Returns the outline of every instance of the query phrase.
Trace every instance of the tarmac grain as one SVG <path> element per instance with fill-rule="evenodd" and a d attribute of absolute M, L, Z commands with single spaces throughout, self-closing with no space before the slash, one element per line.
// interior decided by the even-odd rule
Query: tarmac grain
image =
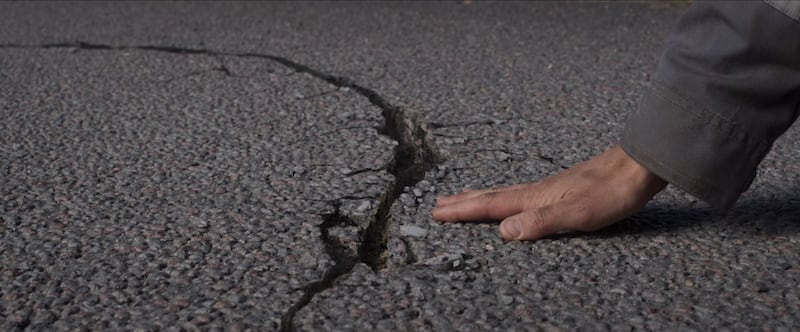
<path fill-rule="evenodd" d="M 120 51 L 52 49 L 0 50 L 7 65 L 3 72 L 16 83 L 4 89 L 0 143 L 2 219 L 0 246 L 3 329 L 104 329 L 225 328 L 254 327 L 277 329 L 282 315 L 310 290 L 305 288 L 338 263 L 327 253 L 322 233 L 323 216 L 332 212 L 331 202 L 345 196 L 358 196 L 362 202 L 377 202 L 391 186 L 393 178 L 383 170 L 393 161 L 392 147 L 396 144 L 376 131 L 384 123 L 379 110 L 362 97 L 276 63 L 199 55 L 180 55 L 149 51 Z M 376 170 L 346 175 L 357 169 Z"/>
<path fill-rule="evenodd" d="M 660 48 L 686 4 L 624 3 L 509 3 L 456 1 L 428 3 L 106 3 L 102 4 L 0 3 L 0 76 L 6 84 L 0 91 L 0 168 L 4 175 L 0 184 L 0 320 L 4 329 L 91 329 L 426 330 L 793 330 L 800 319 L 800 276 L 799 130 L 786 132 L 762 164 L 756 181 L 732 211 L 715 211 L 671 186 L 637 215 L 595 234 L 566 234 L 531 243 L 502 243 L 495 223 L 439 224 L 429 217 L 436 195 L 542 179 L 614 145 L 627 112 L 635 107 L 657 64 Z M 423 175 L 402 176 L 396 165 L 420 163 L 411 155 L 428 153 Z M 314 71 L 299 71 L 278 58 Z"/>

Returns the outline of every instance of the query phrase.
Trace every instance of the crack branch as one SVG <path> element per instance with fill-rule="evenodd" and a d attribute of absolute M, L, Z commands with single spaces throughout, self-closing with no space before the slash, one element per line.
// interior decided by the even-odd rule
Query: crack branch
<path fill-rule="evenodd" d="M 484 140 L 482 139 L 492 138 L 492 136 L 481 136 L 473 137 L 456 135 L 452 135 L 437 133 L 433 133 L 432 136 L 439 137 L 449 138 L 454 139 L 462 139 L 464 144 L 465 143 L 469 143 L 475 141 Z"/>
<path fill-rule="evenodd" d="M 303 296 L 281 316 L 281 331 L 290 331 L 294 329 L 293 322 L 295 314 L 310 302 L 315 295 L 333 286 L 338 278 L 350 273 L 357 262 L 365 263 L 376 271 L 384 268 L 386 263 L 387 229 L 391 216 L 391 208 L 406 187 L 413 186 L 424 178 L 426 172 L 442 161 L 443 157 L 433 146 L 430 131 L 415 116 L 404 109 L 391 104 L 372 89 L 359 85 L 349 78 L 328 74 L 279 56 L 251 52 L 239 53 L 187 47 L 144 45 L 107 45 L 79 41 L 70 43 L 56 43 L 35 45 L 13 44 L 0 44 L 0 48 L 59 49 L 115 51 L 126 50 L 139 50 L 181 54 L 199 54 L 217 57 L 226 56 L 263 59 L 277 62 L 300 73 L 306 73 L 340 88 L 348 88 L 368 99 L 370 103 L 380 109 L 385 122 L 378 132 L 397 142 L 392 163 L 388 166 L 388 171 L 396 179 L 390 185 L 381 201 L 375 218 L 361 234 L 362 241 L 356 258 L 329 236 L 329 229 L 343 224 L 354 224 L 352 220 L 340 211 L 341 201 L 333 202 L 335 213 L 323 215 L 324 221 L 320 226 L 322 240 L 325 244 L 327 254 L 335 261 L 334 265 L 325 271 L 322 278 L 305 286 Z M 222 63 L 217 69 L 227 75 L 233 75 Z"/>
<path fill-rule="evenodd" d="M 345 177 L 351 177 L 356 175 L 365 173 L 370 172 L 378 172 L 386 170 L 385 168 L 375 168 L 377 169 L 369 168 L 365 168 L 363 169 L 355 170 L 344 174 Z"/>
<path fill-rule="evenodd" d="M 542 153 L 537 153 L 536 156 L 540 159 L 548 162 L 553 165 L 561 168 L 567 170 L 565 169 L 569 169 L 569 167 L 556 162 L 554 158 L 552 157 L 547 156 L 540 154 Z"/>
<path fill-rule="evenodd" d="M 315 295 L 327 289 L 332 287 L 337 279 L 351 271 L 357 262 L 357 258 L 348 253 L 347 249 L 338 244 L 336 240 L 329 235 L 329 229 L 335 227 L 346 225 L 354 225 L 354 222 L 340 212 L 340 205 L 338 202 L 334 204 L 334 212 L 329 214 L 323 215 L 324 222 L 320 225 L 321 235 L 321 239 L 325 245 L 325 250 L 329 257 L 334 261 L 334 265 L 325 271 L 322 278 L 303 287 L 303 294 L 299 300 L 284 313 L 281 317 L 280 331 L 286 332 L 294 330 L 292 323 L 297 312 L 310 303 Z"/>
<path fill-rule="evenodd" d="M 481 120 L 479 121 L 460 122 L 444 124 L 440 123 L 429 123 L 429 126 L 434 129 L 453 127 L 462 127 L 474 125 L 494 125 L 498 122 L 491 120 Z"/>

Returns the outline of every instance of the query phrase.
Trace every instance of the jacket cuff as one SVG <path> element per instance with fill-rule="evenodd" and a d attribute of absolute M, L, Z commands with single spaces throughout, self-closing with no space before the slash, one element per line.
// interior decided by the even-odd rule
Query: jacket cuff
<path fill-rule="evenodd" d="M 734 121 L 722 117 L 721 114 L 733 114 L 729 109 L 723 112 L 713 110 L 701 101 L 692 100 L 656 80 L 647 91 L 638 109 L 630 113 L 622 135 L 620 145 L 629 156 L 663 179 L 715 207 L 725 209 L 731 207 L 742 193 L 749 187 L 755 177 L 758 164 L 771 148 L 771 142 L 758 139 L 740 129 Z"/>

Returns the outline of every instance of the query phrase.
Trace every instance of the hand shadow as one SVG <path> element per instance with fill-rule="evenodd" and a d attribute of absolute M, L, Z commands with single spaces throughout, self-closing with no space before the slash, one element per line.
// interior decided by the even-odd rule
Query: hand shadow
<path fill-rule="evenodd" d="M 566 239 L 578 237 L 593 238 L 614 238 L 627 235 L 635 234 L 639 236 L 649 237 L 667 233 L 678 233 L 687 229 L 699 227 L 723 231 L 730 235 L 735 234 L 752 236 L 757 235 L 770 235 L 775 236 L 800 234 L 800 190 L 784 191 L 784 195 L 760 195 L 743 198 L 734 207 L 727 211 L 710 208 L 695 204 L 678 205 L 655 201 L 650 203 L 640 212 L 613 225 L 593 233 L 582 233 L 576 232 L 562 234 L 546 237 L 552 239 Z"/>

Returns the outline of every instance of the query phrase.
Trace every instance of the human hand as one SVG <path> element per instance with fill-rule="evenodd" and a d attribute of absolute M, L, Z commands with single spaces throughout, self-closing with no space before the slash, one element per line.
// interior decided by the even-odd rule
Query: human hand
<path fill-rule="evenodd" d="M 620 147 L 614 147 L 599 155 L 553 176 L 537 182 L 483 190 L 466 190 L 459 194 L 438 198 L 433 214 L 434 219 L 447 222 L 493 220 L 501 220 L 500 233 L 504 240 L 534 240 L 553 234 L 568 231 L 595 231 L 628 217 L 643 207 L 652 197 L 663 189 L 667 183 L 628 156 Z"/>

